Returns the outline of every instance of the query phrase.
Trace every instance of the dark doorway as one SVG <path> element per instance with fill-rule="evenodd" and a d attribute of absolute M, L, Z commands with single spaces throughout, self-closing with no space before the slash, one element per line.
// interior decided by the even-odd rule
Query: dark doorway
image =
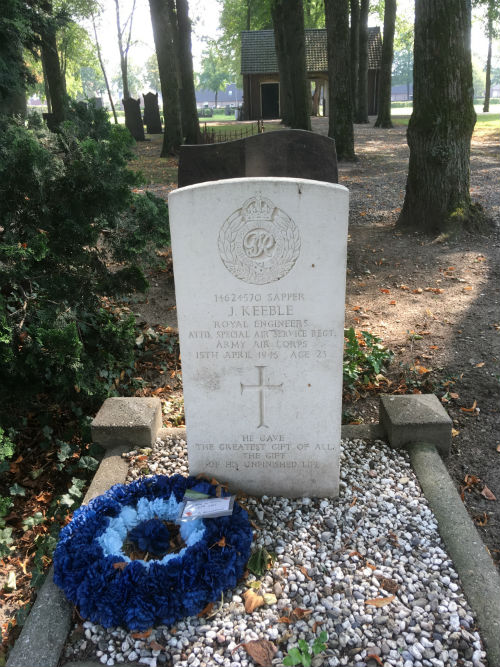
<path fill-rule="evenodd" d="M 262 119 L 274 119 L 279 118 L 279 83 L 261 83 L 261 99 Z"/>

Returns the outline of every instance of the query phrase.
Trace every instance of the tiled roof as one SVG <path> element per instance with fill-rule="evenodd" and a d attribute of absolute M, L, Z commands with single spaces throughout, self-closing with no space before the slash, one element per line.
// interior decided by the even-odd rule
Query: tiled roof
<path fill-rule="evenodd" d="M 278 69 L 273 30 L 261 30 L 259 31 L 242 31 L 241 36 L 241 74 L 276 73 Z M 306 57 L 306 67 L 308 72 L 327 72 L 327 42 L 326 29 L 305 29 Z M 378 69 L 380 65 L 382 44 L 379 27 L 368 28 L 369 38 L 369 69 Z"/>

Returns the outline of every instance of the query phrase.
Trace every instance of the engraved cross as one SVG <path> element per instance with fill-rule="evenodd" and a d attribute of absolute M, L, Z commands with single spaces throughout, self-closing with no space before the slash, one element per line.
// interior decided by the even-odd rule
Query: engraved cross
<path fill-rule="evenodd" d="M 257 390 L 259 393 L 259 423 L 257 428 L 264 427 L 269 428 L 265 421 L 265 389 L 280 389 L 283 387 L 283 383 L 278 385 L 264 384 L 264 370 L 267 366 L 255 366 L 258 370 L 258 384 L 254 385 L 245 385 L 240 382 L 241 389 L 241 393 L 247 389 Z"/>

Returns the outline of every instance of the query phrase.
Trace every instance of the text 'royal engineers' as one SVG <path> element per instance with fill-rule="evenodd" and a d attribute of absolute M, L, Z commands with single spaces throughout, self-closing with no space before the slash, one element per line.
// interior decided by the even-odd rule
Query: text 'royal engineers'
<path fill-rule="evenodd" d="M 205 473 L 249 494 L 288 496 L 333 496 L 338 495 L 348 198 L 348 190 L 342 186 L 315 181 L 285 178 L 251 178 L 211 182 L 179 189 L 168 196 L 182 364 L 185 410 L 190 474 Z"/>

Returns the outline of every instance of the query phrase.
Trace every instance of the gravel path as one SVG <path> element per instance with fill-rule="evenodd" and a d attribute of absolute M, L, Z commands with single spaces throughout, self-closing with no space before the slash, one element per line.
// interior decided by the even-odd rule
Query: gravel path
<path fill-rule="evenodd" d="M 162 665 L 244 667 L 255 664 L 239 643 L 260 639 L 270 640 L 278 647 L 272 664 L 281 665 L 283 656 L 303 638 L 310 644 L 321 630 L 328 631 L 328 649 L 313 660 L 313 667 L 346 665 L 360 667 L 484 667 L 485 655 L 471 610 L 462 593 L 458 577 L 438 535 L 436 521 L 421 492 L 406 455 L 392 450 L 380 441 L 370 444 L 359 440 L 342 442 L 340 498 L 334 499 L 247 498 L 245 502 L 256 525 L 255 546 L 264 546 L 278 556 L 274 565 L 262 582 L 262 592 L 276 594 L 277 603 L 257 609 L 251 614 L 245 612 L 242 597 L 254 575 L 228 594 L 209 617 L 189 617 L 171 629 L 157 626 L 147 638 L 133 637 L 122 628 L 106 629 L 88 622 L 76 625 L 65 651 L 66 658 L 93 658 L 107 665 L 134 661 L 154 667 Z M 185 441 L 173 440 L 157 442 L 154 449 L 126 454 L 130 461 L 129 482 L 143 474 L 188 474 Z"/>

